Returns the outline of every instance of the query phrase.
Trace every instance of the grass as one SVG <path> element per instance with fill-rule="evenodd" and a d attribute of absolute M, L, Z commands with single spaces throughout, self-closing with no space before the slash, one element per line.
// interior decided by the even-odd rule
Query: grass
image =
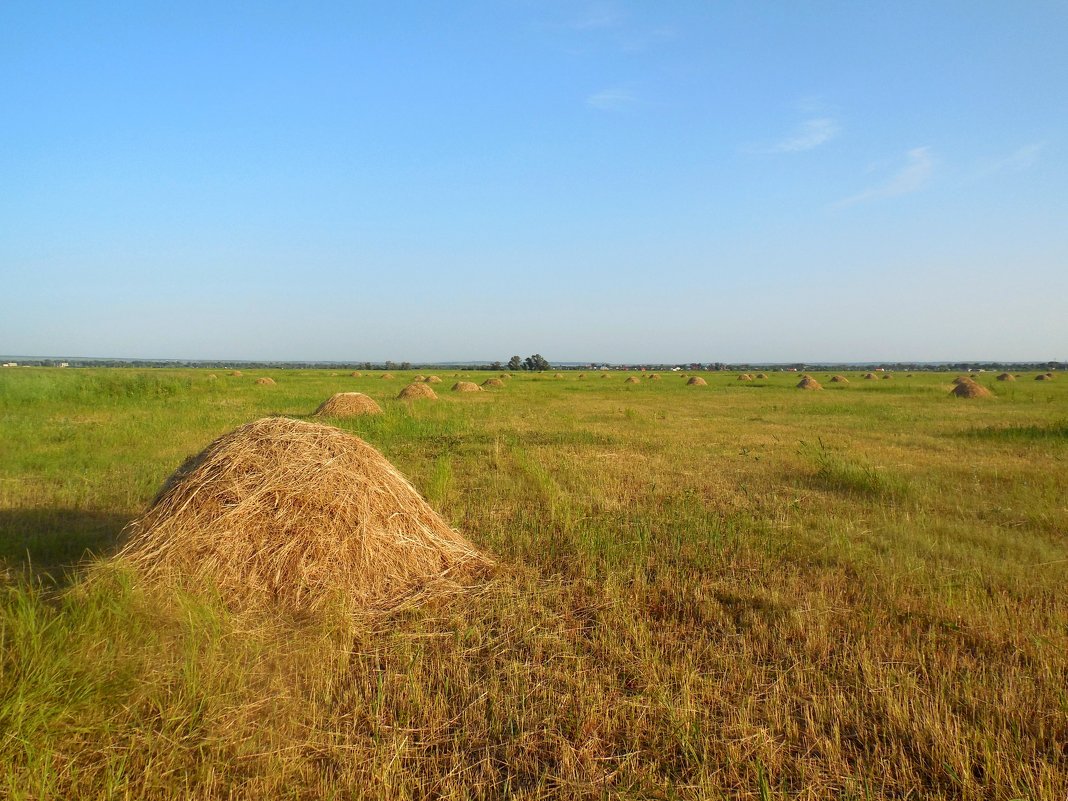
<path fill-rule="evenodd" d="M 1068 782 L 1068 469 L 1066 382 L 993 383 L 994 400 L 948 398 L 950 375 L 903 376 L 806 393 L 793 389 L 797 376 L 773 373 L 756 387 L 711 373 L 708 387 L 688 387 L 678 375 L 631 386 L 612 380 L 518 376 L 498 391 L 407 404 L 393 399 L 405 382 L 312 371 L 272 371 L 277 387 L 255 386 L 259 371 L 207 381 L 205 370 L 18 370 L 0 371 L 0 560 L 0 796 L 15 799 L 116 798 L 806 798 L 1063 799 Z M 207 598 L 158 597 L 106 565 L 122 526 L 140 512 L 172 469 L 221 433 L 268 413 L 307 417 L 330 393 L 365 391 L 385 408 L 384 415 L 337 422 L 383 451 L 453 524 L 503 563 L 493 583 L 468 595 L 364 621 L 297 622 L 236 616 Z"/>

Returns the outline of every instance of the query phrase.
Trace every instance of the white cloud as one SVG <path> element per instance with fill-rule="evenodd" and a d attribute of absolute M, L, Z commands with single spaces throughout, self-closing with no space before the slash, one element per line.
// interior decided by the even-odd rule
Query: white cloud
<path fill-rule="evenodd" d="M 848 206 L 871 200 L 899 196 L 917 191 L 927 183 L 933 171 L 935 163 L 929 147 L 913 148 L 906 153 L 906 165 L 886 181 L 840 201 L 836 206 Z"/>
<path fill-rule="evenodd" d="M 799 152 L 813 149 L 836 137 L 841 130 L 835 120 L 827 117 L 808 119 L 790 136 L 774 144 L 770 152 Z"/>
<path fill-rule="evenodd" d="M 633 106 L 637 99 L 630 91 L 619 88 L 611 88 L 588 96 L 585 101 L 587 106 L 603 111 L 621 111 Z"/>
<path fill-rule="evenodd" d="M 977 177 L 985 177 L 1001 171 L 1018 172 L 1031 168 L 1038 162 L 1046 145 L 1046 142 L 1035 142 L 1023 146 L 1009 154 L 989 162 L 982 166 Z"/>

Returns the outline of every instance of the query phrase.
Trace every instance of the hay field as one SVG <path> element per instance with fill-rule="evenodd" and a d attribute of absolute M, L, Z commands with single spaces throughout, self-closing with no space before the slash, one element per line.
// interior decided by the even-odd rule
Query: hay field
<path fill-rule="evenodd" d="M 441 393 L 436 403 L 395 400 L 414 372 L 391 381 L 316 371 L 210 371 L 18 369 L 0 372 L 0 659 L 0 797 L 15 799 L 124 798 L 448 799 L 653 798 L 1051 799 L 1068 795 L 1068 380 L 999 382 L 992 373 L 978 378 L 992 398 L 953 398 L 950 373 L 831 384 L 831 374 L 812 372 L 822 392 L 797 390 L 798 374 L 770 373 L 765 381 L 739 382 L 736 373 L 703 373 L 705 388 L 666 372 L 658 382 L 581 381 L 576 373 L 518 374 L 495 392 Z M 372 444 L 403 473 L 444 519 L 499 562 L 494 579 L 472 591 L 373 616 L 300 618 L 227 611 L 224 597 L 148 594 L 136 574 L 108 567 L 122 526 L 144 511 L 172 470 L 225 432 L 272 413 L 307 420 L 335 392 L 370 395 L 384 414 L 328 421 Z M 479 383 L 489 374 L 470 372 L 456 378 Z"/>

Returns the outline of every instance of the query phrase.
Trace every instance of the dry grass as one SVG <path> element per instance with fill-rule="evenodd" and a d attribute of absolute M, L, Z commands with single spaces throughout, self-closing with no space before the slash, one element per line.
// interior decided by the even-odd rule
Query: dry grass
<path fill-rule="evenodd" d="M 992 393 L 986 388 L 973 381 L 966 381 L 955 385 L 951 391 L 950 394 L 956 397 L 965 398 L 978 398 L 991 397 Z"/>
<path fill-rule="evenodd" d="M 242 376 L 242 372 L 238 370 L 235 370 L 230 372 L 230 376 L 235 377 L 240 377 Z"/>
<path fill-rule="evenodd" d="M 381 406 L 367 395 L 357 392 L 335 393 L 314 411 L 315 416 L 340 418 L 379 414 L 383 412 Z"/>
<path fill-rule="evenodd" d="M 402 389 L 397 398 L 403 400 L 428 399 L 436 399 L 437 395 L 431 387 L 422 381 L 418 381 L 410 384 Z"/>
<path fill-rule="evenodd" d="M 385 380 L 392 380 L 394 379 L 394 375 L 390 373 L 386 372 L 388 373 L 383 373 L 380 377 L 380 379 Z"/>
<path fill-rule="evenodd" d="M 650 374 L 648 377 L 649 380 L 661 380 L 661 378 L 659 374 Z"/>
<path fill-rule="evenodd" d="M 741 381 L 752 381 L 753 379 L 751 375 L 747 374 L 738 375 L 736 380 Z"/>
<path fill-rule="evenodd" d="M 697 376 L 693 376 L 688 379 L 686 383 L 690 386 L 707 386 L 707 382 L 702 378 Z"/>
<path fill-rule="evenodd" d="M 956 386 L 960 385 L 974 382 L 974 379 L 971 377 L 962 375 L 955 378 L 952 383 Z"/>
<path fill-rule="evenodd" d="M 452 386 L 451 391 L 458 392 L 478 392 L 483 391 L 481 387 L 473 382 L 463 381 L 459 381 Z"/>
<path fill-rule="evenodd" d="M 1053 379 L 1053 375 L 1048 373 L 1044 374 L 1040 374 L 1035 377 L 1035 381 L 1045 381 Z"/>
<path fill-rule="evenodd" d="M 1009 373 L 1002 373 L 997 376 L 997 380 L 1005 382 L 1011 381 L 1015 381 L 1016 377 Z"/>
<path fill-rule="evenodd" d="M 504 383 L 501 379 L 497 378 L 489 378 L 482 382 L 482 387 L 499 388 L 504 387 Z"/>
<path fill-rule="evenodd" d="M 442 383 L 442 379 L 435 375 L 431 375 L 425 378 L 425 383 L 431 384 L 435 384 Z"/>
<path fill-rule="evenodd" d="M 353 371 L 350 373 L 350 377 L 357 378 L 358 378 L 362 377 L 362 373 L 358 371 Z"/>
<path fill-rule="evenodd" d="M 230 609 L 268 609 L 301 616 L 340 604 L 347 611 L 391 609 L 413 594 L 423 594 L 467 580 L 489 567 L 490 561 L 437 515 L 406 480 L 378 451 L 357 437 L 331 427 L 277 417 L 257 420 L 221 437 L 173 474 L 147 512 L 129 527 L 129 540 L 117 558 L 152 585 L 198 591 L 211 587 Z"/>
<path fill-rule="evenodd" d="M 636 384 L 640 383 L 640 379 L 635 376 L 630 376 L 625 379 L 624 384 Z"/>
<path fill-rule="evenodd" d="M 764 380 L 768 379 L 766 374 L 761 372 L 756 374 L 755 378 L 760 380 Z"/>
<path fill-rule="evenodd" d="M 272 386 L 277 384 L 272 378 L 268 377 L 261 377 L 256 379 L 255 383 L 259 385 Z"/>
<path fill-rule="evenodd" d="M 845 376 L 839 375 L 834 375 L 830 380 L 831 383 L 835 383 L 848 384 L 849 380 Z"/>
<path fill-rule="evenodd" d="M 804 376 L 795 387 L 806 390 L 821 390 L 822 387 L 817 380 L 809 376 Z"/>
<path fill-rule="evenodd" d="M 866 380 L 873 380 L 877 378 L 877 377 L 874 373 L 868 372 L 862 377 Z"/>

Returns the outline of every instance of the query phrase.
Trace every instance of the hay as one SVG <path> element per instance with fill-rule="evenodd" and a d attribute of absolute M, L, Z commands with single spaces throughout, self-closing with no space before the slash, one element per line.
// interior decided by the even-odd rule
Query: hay
<path fill-rule="evenodd" d="M 481 387 L 472 382 L 462 381 L 456 383 L 452 386 L 451 391 L 458 392 L 479 392 L 483 391 Z"/>
<path fill-rule="evenodd" d="M 274 380 L 268 377 L 262 377 L 257 379 L 256 379 L 255 383 L 259 385 L 270 385 L 272 386 L 276 384 Z"/>
<path fill-rule="evenodd" d="M 358 438 L 333 427 L 276 417 L 257 420 L 221 437 L 185 463 L 169 478 L 148 510 L 126 530 L 127 541 L 118 557 L 152 585 L 218 592 L 223 602 L 235 609 L 270 609 L 303 615 L 340 604 L 349 612 L 389 609 L 414 596 L 447 591 L 484 574 L 493 562 L 441 519 L 408 482 L 377 450 Z"/>
<path fill-rule="evenodd" d="M 379 404 L 367 395 L 357 392 L 347 392 L 335 394 L 321 404 L 314 413 L 315 416 L 340 418 L 379 414 L 383 412 Z"/>
<path fill-rule="evenodd" d="M 870 372 L 868 372 L 862 377 L 866 380 L 873 380 L 877 378 L 875 374 Z"/>
<path fill-rule="evenodd" d="M 641 382 L 636 376 L 631 376 L 626 378 L 624 382 L 626 384 L 637 384 Z"/>
<path fill-rule="evenodd" d="M 610 375 L 606 372 L 601 375 L 602 380 L 603 379 L 611 378 L 610 377 Z"/>
<path fill-rule="evenodd" d="M 1053 376 L 1050 374 L 1040 374 L 1035 377 L 1035 381 L 1043 381 L 1052 380 Z"/>
<path fill-rule="evenodd" d="M 965 398 L 971 398 L 990 397 L 992 393 L 984 387 L 974 382 L 969 380 L 956 385 L 951 391 L 950 394 L 956 397 Z"/>
<path fill-rule="evenodd" d="M 394 376 L 390 373 L 386 372 L 388 373 L 383 373 L 380 377 L 381 379 L 386 380 L 393 380 Z"/>
<path fill-rule="evenodd" d="M 586 374 L 584 373 L 580 373 L 578 376 L 579 380 L 584 379 L 586 378 Z"/>
<path fill-rule="evenodd" d="M 352 371 L 350 374 L 351 377 L 358 378 L 362 377 L 362 374 L 358 371 Z"/>
<path fill-rule="evenodd" d="M 514 376 L 510 375 L 512 374 L 502 373 L 498 376 L 502 379 L 506 379 L 504 380 L 510 379 Z"/>
<path fill-rule="evenodd" d="M 973 381 L 972 377 L 962 375 L 954 379 L 952 383 L 955 385 L 959 385 L 967 383 L 972 383 Z"/>
<path fill-rule="evenodd" d="M 560 373 L 556 373 L 553 378 L 560 379 L 564 378 L 564 376 Z"/>
<path fill-rule="evenodd" d="M 206 377 L 208 381 L 214 381 L 218 380 L 218 377 L 214 374 L 210 374 Z"/>
<path fill-rule="evenodd" d="M 242 372 L 238 370 L 235 370 L 230 372 L 230 376 L 235 377 L 240 377 L 242 376 Z"/>
<path fill-rule="evenodd" d="M 1014 381 L 1017 379 L 1012 374 L 1006 373 L 1002 373 L 997 376 L 997 381 Z"/>
<path fill-rule="evenodd" d="M 425 383 L 432 384 L 442 383 L 442 379 L 435 375 L 430 375 L 425 379 Z"/>
<path fill-rule="evenodd" d="M 764 373 L 759 373 L 757 374 L 756 374 L 755 378 L 761 380 L 766 380 L 768 376 Z"/>
<path fill-rule="evenodd" d="M 436 399 L 437 396 L 433 389 L 427 384 L 422 382 L 413 382 L 400 391 L 396 398 L 406 400 L 425 399 Z"/>
<path fill-rule="evenodd" d="M 885 373 L 880 377 L 884 380 L 887 380 L 892 378 L 892 374 L 886 373 Z"/>
<path fill-rule="evenodd" d="M 707 386 L 707 382 L 701 377 L 693 376 L 685 383 L 690 386 Z"/>
<path fill-rule="evenodd" d="M 844 376 L 840 375 L 834 375 L 830 380 L 831 383 L 838 383 L 847 384 L 849 383 L 848 379 Z"/>
<path fill-rule="evenodd" d="M 821 390 L 822 386 L 813 378 L 806 376 L 796 385 L 797 388 L 807 390 Z"/>
<path fill-rule="evenodd" d="M 747 374 L 742 374 L 737 377 L 737 381 L 752 381 L 753 379 L 751 375 Z"/>
<path fill-rule="evenodd" d="M 649 380 L 661 380 L 661 379 L 660 375 L 656 374 L 650 374 L 648 377 Z"/>
<path fill-rule="evenodd" d="M 490 378 L 481 383 L 483 388 L 484 387 L 500 388 L 504 386 L 504 382 L 498 378 Z"/>

